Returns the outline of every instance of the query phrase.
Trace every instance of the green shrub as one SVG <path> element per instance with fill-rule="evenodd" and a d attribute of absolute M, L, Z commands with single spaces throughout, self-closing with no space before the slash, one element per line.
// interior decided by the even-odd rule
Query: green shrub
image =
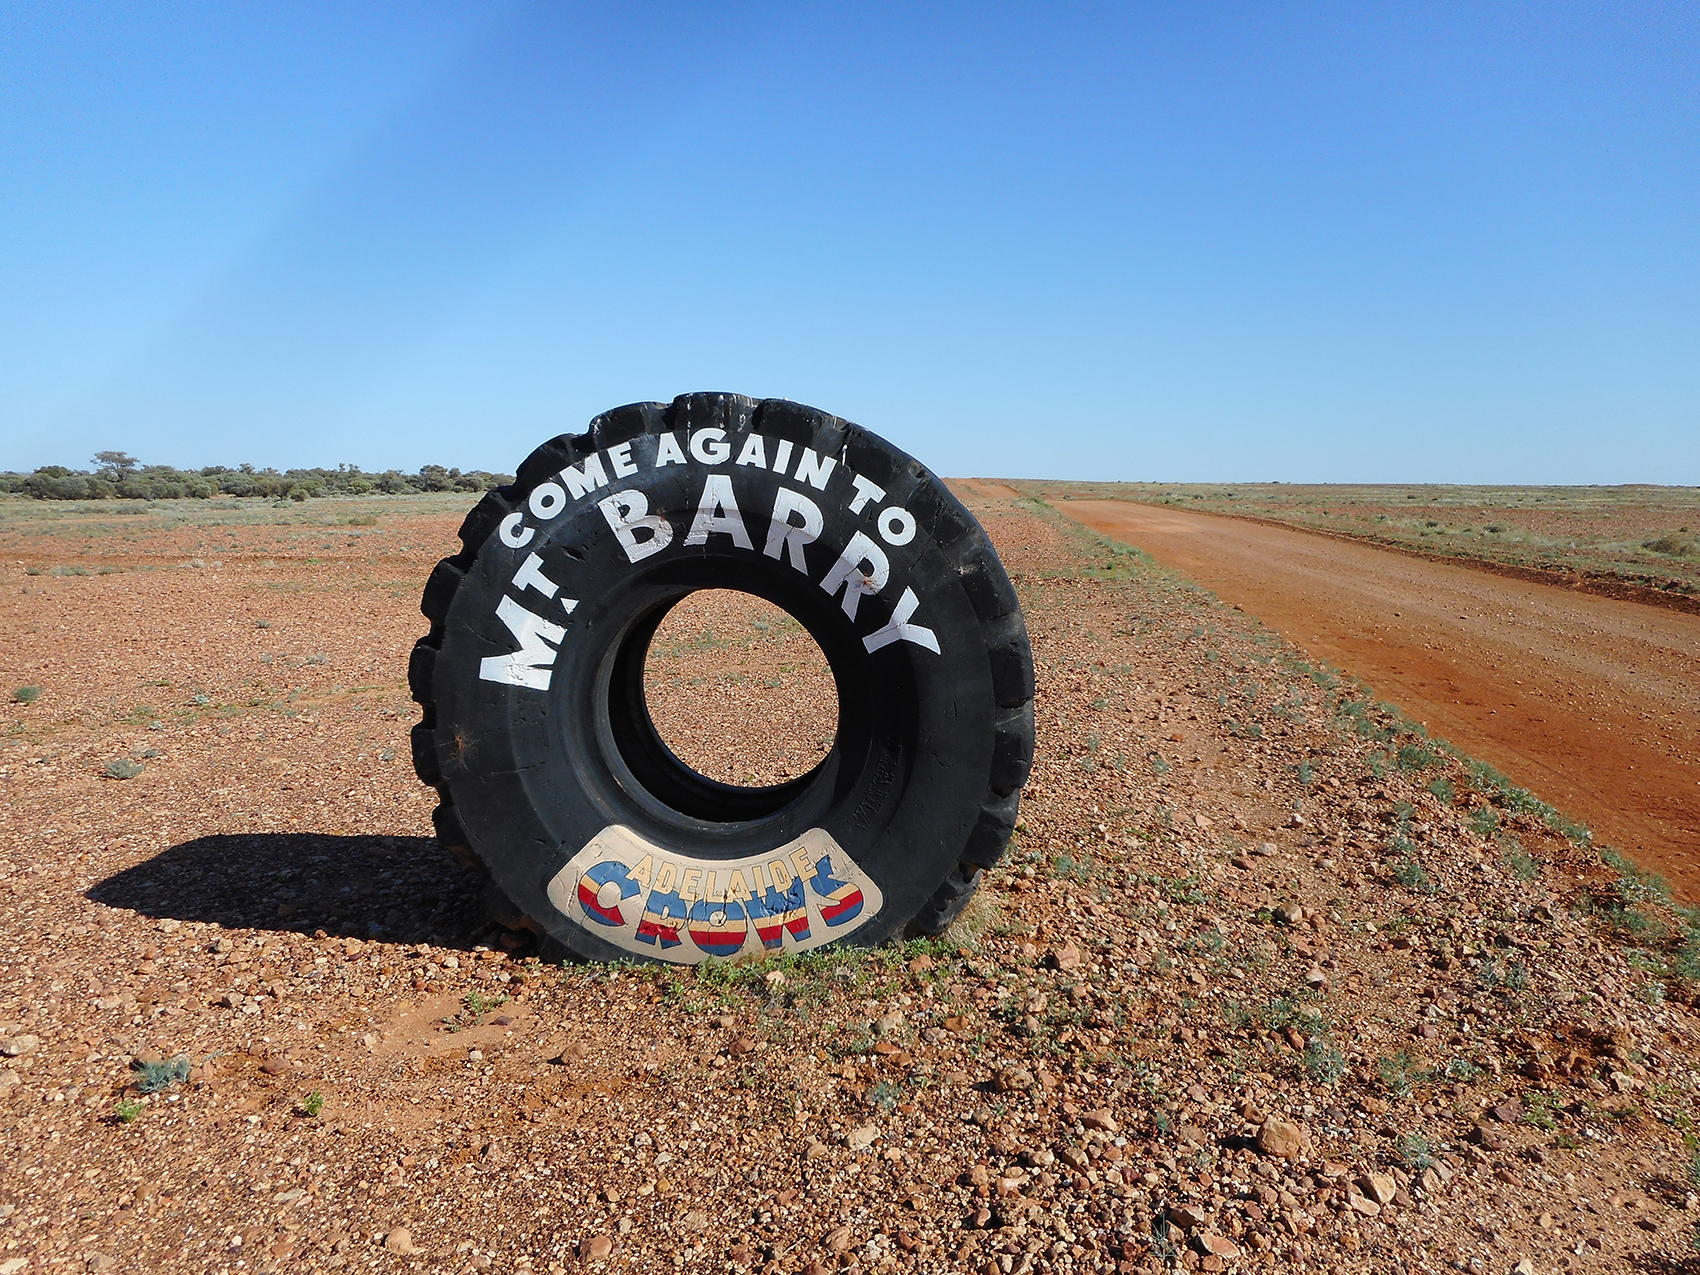
<path fill-rule="evenodd" d="M 40 697 L 42 687 L 35 685 L 24 685 L 18 687 L 14 690 L 12 698 L 14 702 L 27 705 L 33 703 Z"/>

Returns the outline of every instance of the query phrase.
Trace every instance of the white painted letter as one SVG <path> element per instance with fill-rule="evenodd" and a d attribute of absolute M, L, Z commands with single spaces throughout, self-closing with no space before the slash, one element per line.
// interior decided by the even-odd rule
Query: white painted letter
<path fill-rule="evenodd" d="M 915 519 L 907 510 L 896 506 L 892 506 L 881 511 L 876 522 L 881 536 L 887 544 L 895 546 L 905 545 L 913 539 L 916 529 Z"/>
<path fill-rule="evenodd" d="M 608 479 L 599 454 L 593 454 L 585 459 L 579 467 L 568 466 L 561 471 L 559 476 L 563 479 L 574 497 L 579 498 L 598 488 L 608 485 Z"/>
<path fill-rule="evenodd" d="M 614 475 L 622 478 L 627 477 L 636 472 L 638 467 L 631 459 L 630 451 L 632 444 L 629 440 L 608 449 L 608 455 L 613 465 Z"/>
<path fill-rule="evenodd" d="M 512 583 L 516 590 L 523 593 L 525 588 L 534 588 L 550 599 L 554 598 L 559 587 L 541 573 L 542 560 L 538 554 L 532 553 L 524 561 L 513 577 Z"/>
<path fill-rule="evenodd" d="M 773 472 L 784 474 L 793 450 L 793 444 L 791 440 L 781 438 L 776 449 L 774 461 L 771 468 Z"/>
<path fill-rule="evenodd" d="M 686 460 L 675 434 L 665 433 L 658 436 L 657 454 L 654 468 L 672 464 L 685 464 Z"/>
<path fill-rule="evenodd" d="M 648 513 L 648 498 L 640 491 L 634 489 L 616 493 L 599 501 L 598 505 L 631 562 L 635 563 L 665 549 L 673 538 L 673 527 L 662 515 Z M 640 528 L 647 528 L 652 534 L 640 541 L 635 532 Z"/>
<path fill-rule="evenodd" d="M 852 474 L 851 481 L 857 493 L 849 504 L 849 510 L 853 513 L 860 513 L 870 499 L 877 500 L 883 499 L 886 490 L 858 474 Z"/>
<path fill-rule="evenodd" d="M 786 547 L 791 565 L 800 572 L 807 572 L 803 548 L 818 538 L 824 524 L 822 513 L 813 501 L 800 493 L 781 487 L 777 493 L 764 551 L 765 556 L 779 560 L 782 544 Z M 791 522 L 792 513 L 801 514 L 801 524 Z"/>
<path fill-rule="evenodd" d="M 725 462 L 731 453 L 730 444 L 725 441 L 727 431 L 717 428 L 698 430 L 691 435 L 689 445 L 691 455 L 696 459 L 706 464 L 716 465 Z"/>
<path fill-rule="evenodd" d="M 504 684 L 546 690 L 550 682 L 552 664 L 557 652 L 549 643 L 559 643 L 564 636 L 564 628 L 543 620 L 505 595 L 498 604 L 496 613 L 522 647 L 512 654 L 481 659 L 479 678 Z"/>
<path fill-rule="evenodd" d="M 749 551 L 753 546 L 736 503 L 730 478 L 726 475 L 712 474 L 707 476 L 697 512 L 690 531 L 684 541 L 686 545 L 704 545 L 710 533 L 723 533 L 730 535 L 736 546 Z"/>
<path fill-rule="evenodd" d="M 516 511 L 505 517 L 499 525 L 499 536 L 503 544 L 511 548 L 521 548 L 529 544 L 535 535 L 535 529 L 523 527 L 523 513 Z"/>
<path fill-rule="evenodd" d="M 767 463 L 763 436 L 756 434 L 750 434 L 739 453 L 735 465 L 756 465 L 765 469 Z"/>
<path fill-rule="evenodd" d="M 848 543 L 840 557 L 821 582 L 821 588 L 830 595 L 836 593 L 841 585 L 845 588 L 841 606 L 848 618 L 854 620 L 860 596 L 877 594 L 889 580 L 889 562 L 883 550 L 864 534 L 858 531 Z"/>
<path fill-rule="evenodd" d="M 532 514 L 540 520 L 546 521 L 557 516 L 566 505 L 566 495 L 560 485 L 546 481 L 533 490 L 529 498 L 528 504 Z"/>
<path fill-rule="evenodd" d="M 899 640 L 912 642 L 938 654 L 940 649 L 935 633 L 930 628 L 906 622 L 919 606 L 919 599 L 911 588 L 906 587 L 895 608 L 889 624 L 863 638 L 865 648 L 871 653 Z"/>
<path fill-rule="evenodd" d="M 836 463 L 832 456 L 820 457 L 812 449 L 804 447 L 794 477 L 799 482 L 806 480 L 819 490 L 826 489 L 828 478 Z"/>

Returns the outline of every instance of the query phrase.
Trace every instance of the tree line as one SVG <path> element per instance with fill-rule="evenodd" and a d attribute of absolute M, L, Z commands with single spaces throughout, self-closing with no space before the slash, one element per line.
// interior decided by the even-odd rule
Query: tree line
<path fill-rule="evenodd" d="M 378 494 L 401 495 L 452 491 L 479 492 L 514 481 L 511 475 L 425 465 L 415 474 L 399 471 L 365 472 L 355 465 L 281 470 L 244 464 L 232 467 L 214 465 L 188 471 L 165 465 L 146 465 L 122 451 L 102 451 L 93 456 L 93 470 L 76 470 L 61 466 L 44 466 L 30 473 L 0 472 L 0 492 L 48 500 L 212 498 L 218 496 L 285 498 L 301 501 L 321 497 Z"/>

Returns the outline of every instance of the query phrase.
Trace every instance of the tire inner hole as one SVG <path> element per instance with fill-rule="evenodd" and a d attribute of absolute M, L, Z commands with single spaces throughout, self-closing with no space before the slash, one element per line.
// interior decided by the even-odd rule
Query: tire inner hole
<path fill-rule="evenodd" d="M 835 683 L 826 657 L 807 630 L 782 609 L 758 597 L 731 589 L 703 589 L 686 596 L 667 613 L 651 640 L 644 666 L 644 699 L 657 733 L 678 759 L 704 777 L 735 787 L 768 787 L 808 773 L 829 753 L 835 740 L 839 709 Z"/>

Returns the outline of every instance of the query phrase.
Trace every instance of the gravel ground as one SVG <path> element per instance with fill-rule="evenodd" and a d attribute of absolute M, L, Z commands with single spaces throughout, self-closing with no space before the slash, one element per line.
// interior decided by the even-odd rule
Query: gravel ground
<path fill-rule="evenodd" d="M 717 1271 L 1550 1270 L 1688 1270 L 1700 1207 L 1689 1173 L 1698 1051 L 1684 925 L 1647 880 L 1609 870 L 1560 818 L 1438 749 L 1248 617 L 1025 500 L 971 497 L 1023 594 L 1039 667 L 1039 753 L 1015 846 L 963 924 L 943 941 L 734 967 L 549 967 L 479 919 L 472 881 L 429 841 L 430 798 L 407 767 L 404 670 L 419 582 L 452 540 L 454 511 L 416 507 L 365 532 L 313 531 L 292 548 L 271 525 L 145 527 L 126 539 L 2 537 L 5 684 L 42 688 L 0 719 L 0 1120 L 0 1275 L 49 1270 Z M 723 726 L 806 698 L 746 671 L 807 660 L 807 639 L 748 606 L 710 598 L 725 620 L 684 617 L 650 669 L 663 730 Z M 762 778 L 809 759 L 753 755 L 702 760 Z M 685 696 L 743 672 L 739 695 Z"/>

